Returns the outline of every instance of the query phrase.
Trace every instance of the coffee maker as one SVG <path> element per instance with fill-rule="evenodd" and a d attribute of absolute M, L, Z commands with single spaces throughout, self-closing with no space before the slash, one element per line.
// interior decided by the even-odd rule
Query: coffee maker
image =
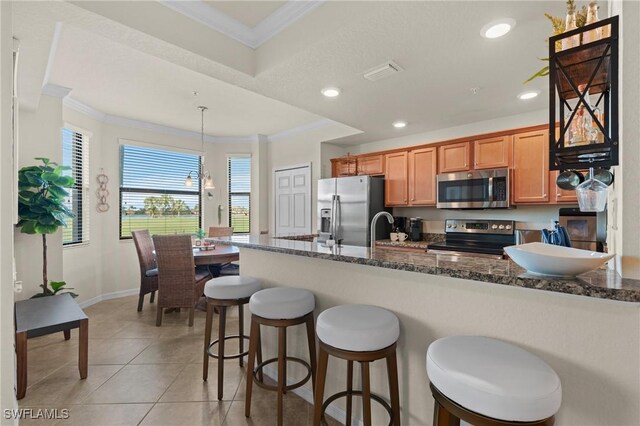
<path fill-rule="evenodd" d="M 409 237 L 410 241 L 422 241 L 422 219 L 418 217 L 414 218 L 410 218 L 409 225 Z"/>

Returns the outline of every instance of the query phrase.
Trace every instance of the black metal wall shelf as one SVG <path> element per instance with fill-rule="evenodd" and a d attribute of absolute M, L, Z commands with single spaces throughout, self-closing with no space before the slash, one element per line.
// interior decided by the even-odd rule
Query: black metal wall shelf
<path fill-rule="evenodd" d="M 618 15 L 601 21 L 549 38 L 549 110 L 550 160 L 550 170 L 584 169 L 590 167 L 602 167 L 607 168 L 618 164 L 619 131 L 618 117 Z M 566 138 L 568 131 L 581 127 L 586 113 L 600 140 L 581 140 L 577 142 Z M 580 38 L 595 31 L 610 32 L 608 36 L 588 43 L 562 50 L 557 50 L 557 44 L 562 44 L 562 40 Z M 595 99 L 595 103 L 591 105 L 591 99 Z M 560 126 L 556 133 L 557 122 Z"/>

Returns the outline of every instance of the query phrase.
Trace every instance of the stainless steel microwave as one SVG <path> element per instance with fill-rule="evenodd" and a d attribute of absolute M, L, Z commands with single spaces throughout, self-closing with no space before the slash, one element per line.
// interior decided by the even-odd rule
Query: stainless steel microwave
<path fill-rule="evenodd" d="M 442 174 L 437 175 L 437 208 L 454 209 L 482 209 L 505 208 L 510 207 L 509 192 L 509 169 L 494 169 Z"/>

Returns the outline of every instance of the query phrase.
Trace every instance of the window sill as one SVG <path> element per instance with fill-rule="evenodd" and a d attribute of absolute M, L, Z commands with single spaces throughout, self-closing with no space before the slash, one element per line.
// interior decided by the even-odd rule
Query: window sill
<path fill-rule="evenodd" d="M 91 246 L 90 245 L 90 241 L 85 242 L 70 244 L 63 245 L 63 250 L 79 248 L 83 248 Z"/>

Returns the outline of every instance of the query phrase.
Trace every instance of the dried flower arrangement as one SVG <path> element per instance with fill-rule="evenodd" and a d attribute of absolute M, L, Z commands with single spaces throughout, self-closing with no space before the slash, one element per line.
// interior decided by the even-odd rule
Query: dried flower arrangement
<path fill-rule="evenodd" d="M 570 14 L 576 13 L 576 27 L 580 28 L 586 25 L 588 8 L 585 4 L 577 12 L 576 9 L 575 0 L 567 0 L 567 13 Z M 553 16 L 548 13 L 543 14 L 551 23 L 553 30 L 553 36 L 561 34 L 565 32 L 565 19 L 560 17 Z M 541 69 L 525 81 L 524 84 L 528 83 L 536 78 L 547 76 L 549 73 L 549 66 L 547 65 Z M 556 44 L 556 50 L 562 50 L 559 40 Z M 542 61 L 548 62 L 550 58 L 541 58 Z M 548 43 L 548 39 L 544 40 Z"/>

